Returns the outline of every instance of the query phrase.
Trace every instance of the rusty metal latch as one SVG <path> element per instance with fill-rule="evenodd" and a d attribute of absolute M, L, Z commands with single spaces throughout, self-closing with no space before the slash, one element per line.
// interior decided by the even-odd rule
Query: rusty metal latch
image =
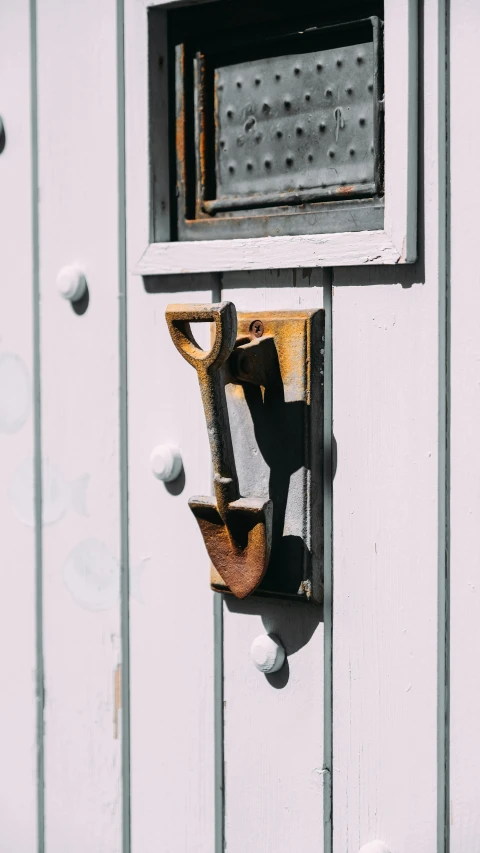
<path fill-rule="evenodd" d="M 238 314 L 231 302 L 209 305 L 169 305 L 166 312 L 168 328 L 177 350 L 197 371 L 213 462 L 215 496 L 197 496 L 190 498 L 189 505 L 197 520 L 212 564 L 212 587 L 244 599 L 262 585 L 262 594 L 302 597 L 307 600 L 321 600 L 321 584 L 317 559 L 306 532 L 310 530 L 309 509 L 310 494 L 318 506 L 319 492 L 315 458 L 319 455 L 310 453 L 310 418 L 313 413 L 319 423 L 317 403 L 320 391 L 321 331 L 323 327 L 323 312 L 272 312 L 268 315 Z M 214 324 L 215 336 L 210 351 L 201 350 L 192 333 L 191 323 L 209 322 Z M 255 458 L 255 471 L 237 471 L 236 456 L 244 468 L 250 468 Z M 311 391 L 312 372 L 319 385 Z M 262 583 L 268 571 L 271 577 L 266 587 Z M 290 503 L 288 498 L 290 482 L 294 481 Z M 270 436 L 269 423 L 274 425 L 274 437 Z M 242 448 L 249 447 L 247 460 Z M 296 527 L 301 536 L 291 535 Z M 312 342 L 317 351 L 311 356 Z M 273 567 L 268 569 L 272 553 Z"/>

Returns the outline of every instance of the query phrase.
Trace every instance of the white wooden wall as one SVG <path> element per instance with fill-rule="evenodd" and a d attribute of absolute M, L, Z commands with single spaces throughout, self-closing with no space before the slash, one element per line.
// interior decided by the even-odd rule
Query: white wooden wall
<path fill-rule="evenodd" d="M 2 272 L 0 288 L 0 560 L 3 592 L 0 601 L 0 669 L 2 683 L 0 721 L 0 752 L 2 756 L 0 778 L 0 837 L 2 848 L 27 853 L 37 848 L 37 790 L 36 567 L 36 546 L 34 524 L 25 525 L 15 512 L 9 495 L 18 470 L 26 470 L 32 485 L 33 471 L 35 419 L 34 406 L 34 330 L 36 307 L 34 303 L 34 224 L 32 220 L 32 94 L 29 9 L 27 0 L 13 4 L 4 4 L 0 9 L 0 89 L 3 101 L 0 111 L 5 126 L 5 147 L 0 157 L 0 249 Z M 33 514 L 33 487 L 29 511 Z"/>
<path fill-rule="evenodd" d="M 37 7 L 40 230 L 41 441 L 43 478 L 43 620 L 45 687 L 44 734 L 45 846 L 48 851 L 118 850 L 121 843 L 122 802 L 118 692 L 115 688 L 121 664 L 119 573 L 120 543 L 119 453 L 118 218 L 116 97 L 117 85 L 116 46 L 116 9 L 114 0 L 66 4 L 59 15 L 57 0 L 48 0 Z M 87 312 L 79 316 L 56 291 L 55 280 L 60 267 L 75 262 L 85 270 L 90 296 Z"/>
<path fill-rule="evenodd" d="M 274 850 L 294 850 L 300 838 L 303 852 L 310 853 L 322 849 L 323 829 L 324 744 L 323 659 L 324 634 L 320 613 L 305 612 L 305 607 L 286 603 L 260 602 L 228 602 L 224 606 L 224 682 L 225 836 L 227 849 L 236 853 L 264 853 Z M 223 276 L 222 298 L 232 300 L 239 310 L 267 310 L 317 308 L 323 305 L 323 273 L 319 269 L 304 279 L 294 271 L 278 273 L 232 273 Z M 255 669 L 248 653 L 254 638 L 268 631 L 282 638 L 288 657 L 288 673 L 268 679 Z"/>
<path fill-rule="evenodd" d="M 450 654 L 450 743 L 451 849 L 460 853 L 480 851 L 480 793 L 477 781 L 480 773 L 480 741 L 477 723 L 480 711 L 480 676 L 475 662 L 480 630 L 479 576 L 480 556 L 480 462 L 476 432 L 480 411 L 479 363 L 480 345 L 476 321 L 479 302 L 479 272 L 476 255 L 477 238 L 472 203 L 480 184 L 476 171 L 468 165 L 475 161 L 476 149 L 474 141 L 480 129 L 480 108 L 476 101 L 469 112 L 469 132 L 464 134 L 461 127 L 461 108 L 465 101 L 465 75 L 469 73 L 470 59 L 480 32 L 480 20 L 477 4 L 468 0 L 452 4 L 450 35 L 451 69 L 450 107 L 451 111 L 451 253 L 450 261 L 451 293 L 451 526 L 450 576 L 451 643 Z"/>
<path fill-rule="evenodd" d="M 381 838 L 392 851 L 436 851 L 437 847 L 437 636 L 443 626 L 437 625 L 438 523 L 439 296 L 438 137 L 438 75 L 437 54 L 439 7 L 437 0 L 425 0 L 420 76 L 421 92 L 419 261 L 410 267 L 368 270 L 336 269 L 333 282 L 333 429 L 337 445 L 338 465 L 334 481 L 333 792 L 334 853 L 353 853 L 370 840 Z"/>
<path fill-rule="evenodd" d="M 479 636 L 480 482 L 477 424 L 480 420 L 476 187 L 476 151 L 480 121 L 473 66 L 480 34 L 480 5 L 474 0 L 423 0 L 419 8 L 419 260 L 413 265 L 168 276 L 143 280 L 133 271 L 149 240 L 149 203 L 146 3 L 142 0 L 4 0 L 0 4 L 0 113 L 6 130 L 0 158 L 0 553 L 3 592 L 0 602 L 0 851 L 51 853 L 222 853 L 354 853 L 371 840 L 381 839 L 393 853 L 480 853 L 479 739 L 480 679 L 474 662 Z M 208 589 L 208 562 L 186 498 L 210 490 L 210 459 L 197 379 L 171 345 L 163 314 L 168 302 L 208 301 L 231 298 L 239 310 L 325 307 L 327 318 L 327 400 L 331 400 L 336 453 L 332 530 L 327 526 L 327 595 L 323 611 L 269 602 L 225 603 Z M 251 641 L 267 629 L 280 635 L 288 654 L 288 669 L 273 680 L 258 674 L 248 657 Z M 172 440 L 182 448 L 185 481 L 170 489 L 152 477 L 148 458 L 154 445 Z M 76 312 L 55 290 L 58 270 L 73 262 L 84 268 L 90 293 L 85 312 Z M 326 478 L 327 522 L 331 494 Z"/>

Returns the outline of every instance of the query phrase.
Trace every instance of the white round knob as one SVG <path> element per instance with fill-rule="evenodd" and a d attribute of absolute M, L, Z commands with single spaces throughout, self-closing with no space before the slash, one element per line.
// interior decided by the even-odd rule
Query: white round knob
<path fill-rule="evenodd" d="M 74 265 L 62 267 L 58 273 L 56 281 L 59 293 L 66 299 L 72 302 L 76 302 L 84 296 L 87 286 L 86 278 L 82 269 Z"/>
<path fill-rule="evenodd" d="M 282 667 L 285 660 L 285 651 L 278 638 L 272 634 L 265 634 L 256 638 L 253 642 L 251 648 L 251 657 L 253 662 L 258 670 L 267 674 L 276 672 Z"/>
<path fill-rule="evenodd" d="M 381 840 L 375 840 L 362 846 L 359 853 L 390 853 L 389 849 Z"/>
<path fill-rule="evenodd" d="M 164 482 L 170 482 L 176 479 L 179 475 L 182 469 L 182 458 L 178 447 L 172 444 L 163 444 L 155 447 L 150 456 L 150 461 L 152 472 L 156 478 Z"/>

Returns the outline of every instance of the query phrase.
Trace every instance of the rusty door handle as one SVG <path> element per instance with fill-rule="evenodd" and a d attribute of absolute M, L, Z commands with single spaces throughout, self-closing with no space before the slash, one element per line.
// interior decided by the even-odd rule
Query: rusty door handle
<path fill-rule="evenodd" d="M 240 497 L 230 434 L 222 368 L 235 346 L 237 326 L 236 310 L 232 303 L 224 302 L 217 305 L 172 305 L 167 307 L 166 316 L 167 322 L 174 344 L 183 357 L 197 370 L 209 437 L 214 471 L 214 482 L 218 511 L 225 522 L 229 503 L 236 500 Z M 189 324 L 195 322 L 215 322 L 215 337 L 210 351 L 203 351 L 195 341 Z"/>
<path fill-rule="evenodd" d="M 166 319 L 172 339 L 177 349 L 187 361 L 199 371 L 210 369 L 219 369 L 230 355 L 235 346 L 237 330 L 237 318 L 234 303 L 226 302 L 215 304 L 168 305 L 166 312 Z M 205 351 L 195 342 L 190 325 L 192 323 L 213 322 L 215 326 L 215 338 L 210 351 Z"/>
<path fill-rule="evenodd" d="M 235 306 L 230 301 L 211 305 L 168 305 L 166 312 L 166 319 L 173 342 L 180 353 L 197 371 L 205 414 L 213 464 L 215 497 L 193 497 L 188 501 L 201 530 L 212 563 L 232 592 L 240 599 L 249 595 L 260 583 L 267 569 L 271 546 L 272 522 L 272 501 L 240 495 L 233 451 L 225 392 L 226 364 L 236 345 L 237 319 Z M 190 325 L 197 322 L 213 322 L 215 326 L 215 337 L 210 351 L 203 351 L 196 342 Z"/>

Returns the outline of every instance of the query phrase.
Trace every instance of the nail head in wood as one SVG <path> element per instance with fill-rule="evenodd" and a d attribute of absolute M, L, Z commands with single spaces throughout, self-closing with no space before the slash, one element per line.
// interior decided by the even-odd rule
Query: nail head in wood
<path fill-rule="evenodd" d="M 180 451 L 174 444 L 168 444 L 157 445 L 153 450 L 150 456 L 150 462 L 153 475 L 158 479 L 166 483 L 174 481 L 179 475 L 182 469 L 182 459 Z"/>
<path fill-rule="evenodd" d="M 56 283 L 59 293 L 66 299 L 71 302 L 77 302 L 84 296 L 87 286 L 86 278 L 82 269 L 75 265 L 68 265 L 61 268 L 57 275 Z"/>
<path fill-rule="evenodd" d="M 263 634 L 254 640 L 251 647 L 251 657 L 254 664 L 259 671 L 268 674 L 274 673 L 281 669 L 285 660 L 285 651 L 278 638 L 272 634 Z"/>

